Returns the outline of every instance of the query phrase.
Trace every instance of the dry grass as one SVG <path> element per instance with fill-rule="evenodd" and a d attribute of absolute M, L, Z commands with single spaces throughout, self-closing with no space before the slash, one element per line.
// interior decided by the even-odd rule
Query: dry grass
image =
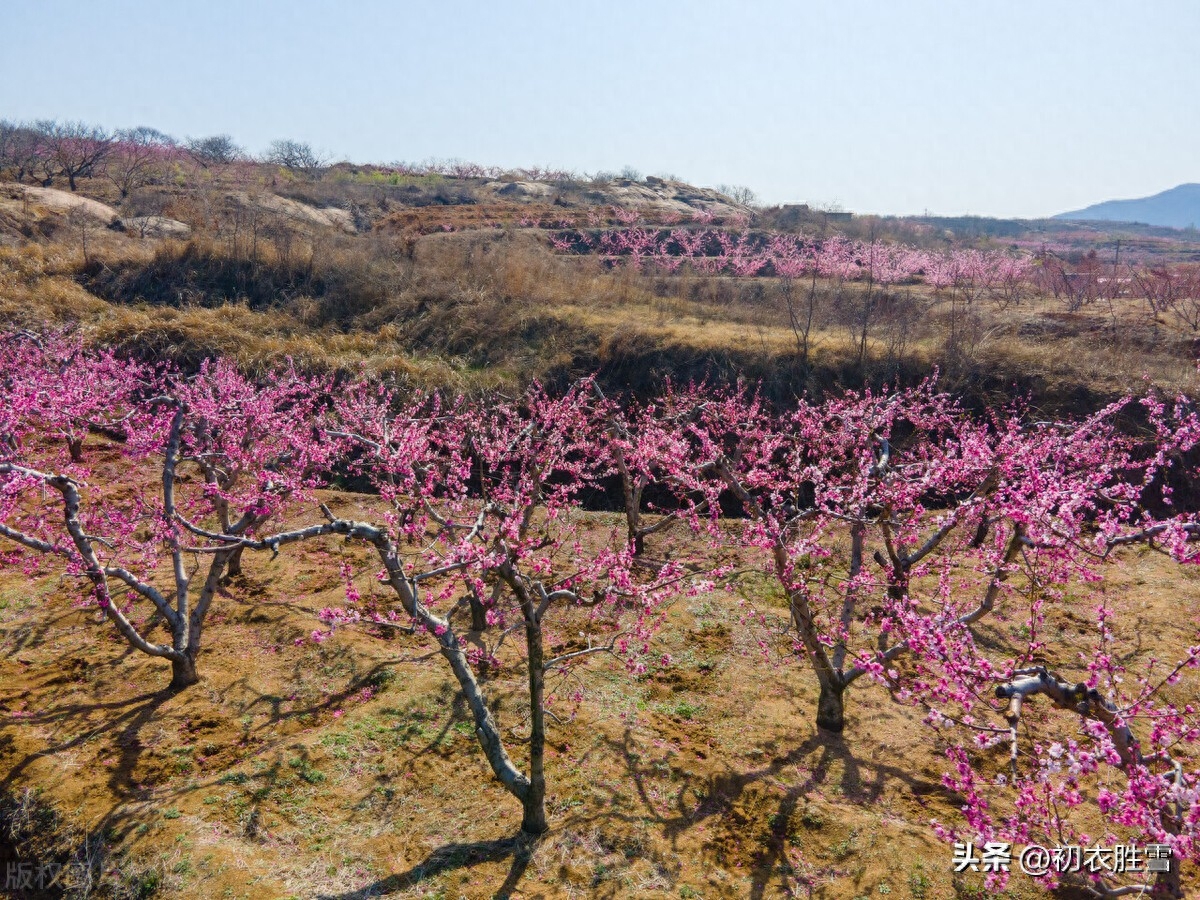
<path fill-rule="evenodd" d="M 253 205 L 241 187 L 227 195 L 211 185 L 170 195 L 170 213 L 189 219 L 198 236 L 183 242 L 146 240 L 96 227 L 89 229 L 86 260 L 77 228 L 53 211 L 0 197 L 0 211 L 32 234 L 0 248 L 0 323 L 23 327 L 79 323 L 99 342 L 188 364 L 215 353 L 232 356 L 253 369 L 290 356 L 313 368 L 353 370 L 362 366 L 425 384 L 467 388 L 541 380 L 558 383 L 596 370 L 614 386 L 653 391 L 666 377 L 762 380 L 778 398 L 837 385 L 916 379 L 938 367 L 949 387 L 984 403 L 1019 391 L 1050 407 L 1090 407 L 1141 385 L 1144 374 L 1168 389 L 1195 389 L 1194 336 L 1170 318 L 1148 319 L 1141 304 L 1123 300 L 1115 311 L 1094 306 L 1072 314 L 1050 298 L 1035 298 L 1009 310 L 978 303 L 956 327 L 963 337 L 949 348 L 950 308 L 923 286 L 900 287 L 873 317 L 863 360 L 851 332 L 863 288 L 819 283 L 809 362 L 804 366 L 776 280 L 643 275 L 625 269 L 609 270 L 596 258 L 555 256 L 536 230 L 506 228 L 416 235 L 445 210 L 428 207 L 395 214 L 370 233 L 351 235 Z M 501 203 L 452 209 L 465 226 L 546 208 Z M 803 305 L 810 285 L 796 285 Z"/>

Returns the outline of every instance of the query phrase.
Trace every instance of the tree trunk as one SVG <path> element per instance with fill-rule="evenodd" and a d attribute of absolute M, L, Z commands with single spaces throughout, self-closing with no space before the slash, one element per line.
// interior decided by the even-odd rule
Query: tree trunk
<path fill-rule="evenodd" d="M 814 268 L 807 304 L 807 312 L 803 334 L 802 363 L 806 372 L 808 371 L 810 350 L 810 340 L 815 316 L 817 283 L 817 272 Z"/>
<path fill-rule="evenodd" d="M 641 532 L 640 523 L 640 493 L 635 487 L 633 476 L 629 469 L 623 452 L 616 449 L 615 440 L 618 435 L 615 424 L 610 427 L 609 435 L 622 481 L 622 488 L 626 519 L 628 540 L 633 545 L 635 557 L 641 555 L 644 550 L 644 536 Z"/>
<path fill-rule="evenodd" d="M 241 564 L 244 546 L 238 546 L 233 550 L 228 559 L 226 566 L 225 573 L 226 577 L 231 578 L 241 576 L 242 572 Z"/>
<path fill-rule="evenodd" d="M 640 556 L 644 555 L 645 549 L 645 534 L 639 531 L 633 535 L 634 556 Z"/>
<path fill-rule="evenodd" d="M 486 610 L 481 600 L 476 594 L 472 593 L 469 597 L 469 602 L 471 614 L 471 632 L 482 632 L 488 629 L 488 625 L 486 614 Z"/>
<path fill-rule="evenodd" d="M 535 786 L 533 785 L 523 801 L 523 816 L 521 829 L 524 833 L 532 835 L 540 835 L 548 831 L 548 825 L 545 808 L 545 796 L 544 781 Z"/>
<path fill-rule="evenodd" d="M 180 690 L 194 684 L 199 681 L 194 652 L 184 650 L 182 659 L 172 659 L 172 670 L 173 676 L 170 685 L 170 690 Z"/>
<path fill-rule="evenodd" d="M 531 707 L 530 768 L 530 783 L 527 793 L 522 799 L 524 813 L 521 831 L 535 835 L 543 834 L 548 828 L 545 807 L 545 787 L 544 764 L 545 734 L 544 685 L 545 677 L 543 639 L 542 630 L 531 603 L 525 612 L 525 626 L 528 654 L 529 676 L 529 696 Z"/>
<path fill-rule="evenodd" d="M 69 438 L 67 442 L 70 459 L 75 463 L 81 462 L 83 457 L 82 453 L 83 437 Z"/>
<path fill-rule="evenodd" d="M 1185 896 L 1182 887 L 1179 869 L 1180 860 L 1175 857 L 1170 860 L 1171 868 L 1169 872 L 1157 874 L 1155 881 L 1152 896 L 1166 897 L 1172 900 L 1182 900 Z"/>
<path fill-rule="evenodd" d="M 537 802 L 526 801 L 530 786 L 529 781 L 513 764 L 505 749 L 502 735 L 480 689 L 480 685 L 456 635 L 447 621 L 439 618 L 418 602 L 395 549 L 385 531 L 358 523 L 349 523 L 339 520 L 336 532 L 350 535 L 356 533 L 373 543 L 389 577 L 388 581 L 405 610 L 437 637 L 443 655 L 449 664 L 473 714 L 476 736 L 492 770 L 508 792 L 521 801 L 526 810 L 525 821 L 531 830 L 538 828 L 545 831 L 544 796 Z M 542 665 L 540 632 L 537 644 L 539 656 L 539 672 Z"/>
<path fill-rule="evenodd" d="M 840 682 L 828 682 L 822 679 L 820 686 L 816 723 L 819 728 L 836 733 L 842 732 L 844 725 L 844 693 L 846 685 Z"/>

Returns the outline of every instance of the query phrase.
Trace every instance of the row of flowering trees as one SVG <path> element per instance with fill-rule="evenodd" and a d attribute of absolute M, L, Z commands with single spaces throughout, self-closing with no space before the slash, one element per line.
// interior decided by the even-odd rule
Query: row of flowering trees
<path fill-rule="evenodd" d="M 575 228 L 558 221 L 520 223 L 549 228 L 551 247 L 561 253 L 596 254 L 611 265 L 627 265 L 636 271 L 676 274 L 686 266 L 698 274 L 739 277 L 818 278 L 841 282 L 860 282 L 883 291 L 892 286 L 920 283 L 967 306 L 984 298 L 1004 309 L 1036 294 L 1063 300 L 1072 312 L 1092 303 L 1130 300 L 1143 302 L 1151 314 L 1173 313 L 1192 331 L 1200 330 L 1200 269 L 1191 264 L 1146 263 L 1135 259 L 1118 262 L 1100 262 L 1094 251 L 1073 262 L 1069 255 L 1040 247 L 1032 254 L 981 250 L 964 247 L 930 250 L 882 240 L 854 240 L 838 235 L 825 238 L 748 229 L 743 221 L 712 227 L 712 215 L 700 215 L 693 222 L 672 227 L 635 222 L 608 228 Z"/>
<path fill-rule="evenodd" d="M 838 234 L 821 240 L 787 233 L 706 227 L 659 228 L 655 226 L 640 225 L 599 231 L 565 230 L 552 234 L 551 245 L 561 252 L 596 253 L 612 262 L 625 262 L 639 270 L 650 268 L 669 273 L 677 272 L 685 263 L 702 274 L 723 274 L 741 277 L 763 276 L 800 277 L 814 273 L 823 278 L 869 281 L 885 285 L 922 280 L 939 291 L 969 282 L 981 293 L 993 290 L 1012 291 L 1029 276 L 1030 257 L 966 248 L 932 251 L 893 242 L 852 240 Z"/>
<path fill-rule="evenodd" d="M 193 142 L 186 147 L 156 129 L 143 127 L 112 131 L 78 121 L 62 122 L 47 120 L 25 123 L 0 120 L 0 173 L 20 182 L 28 179 L 49 187 L 61 179 L 75 192 L 81 179 L 104 178 L 110 180 L 124 198 L 140 186 L 165 180 L 176 164 L 186 159 L 203 159 L 206 145 L 210 150 L 217 145 L 210 139 Z M 226 161 L 232 161 L 235 155 L 231 150 Z"/>
<path fill-rule="evenodd" d="M 1061 256 L 1041 249 L 1035 258 L 1036 266 L 1031 271 L 1031 286 L 1040 293 L 1064 301 L 1068 309 L 1074 311 L 1090 304 L 1103 303 L 1110 306 L 1118 300 L 1141 301 L 1151 315 L 1171 312 L 1193 332 L 1200 331 L 1200 267 L 1193 263 L 1166 264 L 1161 262 L 1148 264 L 1137 261 L 1101 261 L 1093 250 L 1073 263 Z"/>
<path fill-rule="evenodd" d="M 170 661 L 176 690 L 197 680 L 205 618 L 244 551 L 279 553 L 309 538 L 334 534 L 370 547 L 395 604 L 368 606 L 350 584 L 344 604 L 322 610 L 314 640 L 336 640 L 337 628 L 401 622 L 440 652 L 470 708 L 480 746 L 495 776 L 522 805 L 525 832 L 547 829 L 545 743 L 553 697 L 576 692 L 580 667 L 598 656 L 617 658 L 632 676 L 669 661 L 654 652 L 654 636 L 673 597 L 736 587 L 739 571 L 760 567 L 771 573 L 788 608 L 786 652 L 814 681 L 817 726 L 855 739 L 854 693 L 872 684 L 915 709 L 949 752 L 947 786 L 962 798 L 963 820 L 937 826 L 944 834 L 971 841 L 1163 843 L 1178 860 L 1196 860 L 1200 810 L 1194 747 L 1200 731 L 1184 678 L 1200 664 L 1200 643 L 1166 660 L 1142 661 L 1120 642 L 1115 612 L 1092 592 L 1124 544 L 1149 544 L 1185 563 L 1196 562 L 1197 520 L 1172 493 L 1191 476 L 1200 420 L 1187 399 L 1130 398 L 1078 421 L 1034 421 L 1019 405 L 984 417 L 969 415 L 931 382 L 907 390 L 853 393 L 776 410 L 745 389 L 674 389 L 646 402 L 620 401 L 586 381 L 559 395 L 534 387 L 519 397 L 477 400 L 396 389 L 369 377 L 336 384 L 286 367 L 252 380 L 221 360 L 188 375 L 87 350 L 75 337 L 23 334 L 4 336 L 0 353 L 0 536 L 31 575 L 56 560 L 136 650 Z M 498 717 L 492 675 L 500 665 L 524 670 L 529 754 L 519 763 Z M 356 474 L 379 494 L 368 520 L 347 519 L 313 500 L 313 490 L 335 474 Z M 1076 613 L 1095 610 L 1086 653 L 1050 636 L 1070 592 Z M 170 636 L 161 643 L 134 610 L 141 603 L 157 611 Z M 583 513 L 600 498 L 624 511 L 610 527 Z M 1138 886 L 1102 871 L 1089 884 L 1101 892 Z M 1166 894 L 1181 892 L 1178 867 L 1155 885 Z M 1138 436 L 1117 424 L 1136 412 Z"/>
<path fill-rule="evenodd" d="M 0 121 L 0 176 L 8 176 L 19 183 L 27 180 L 49 187 L 64 180 L 72 191 L 77 191 L 82 179 L 104 179 L 112 183 L 123 199 L 142 186 L 165 183 L 181 175 L 185 164 L 204 169 L 231 169 L 252 163 L 251 157 L 226 134 L 182 141 L 149 126 L 112 130 L 78 121 L 39 120 L 31 122 Z M 306 143 L 289 139 L 274 141 L 261 160 L 295 172 L 313 173 L 325 166 L 325 160 Z"/>

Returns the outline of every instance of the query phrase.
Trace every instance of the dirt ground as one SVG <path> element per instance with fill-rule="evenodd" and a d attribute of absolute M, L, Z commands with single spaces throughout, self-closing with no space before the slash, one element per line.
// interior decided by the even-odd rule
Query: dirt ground
<path fill-rule="evenodd" d="M 170 667 L 132 651 L 80 596 L 78 581 L 48 571 L 30 581 L 11 563 L 0 570 L 0 794 L 54 809 L 65 829 L 93 834 L 93 853 L 108 853 L 104 876 L 128 895 L 192 898 L 805 897 L 852 900 L 890 895 L 930 900 L 985 897 L 979 877 L 951 875 L 952 849 L 936 840 L 928 821 L 956 822 L 957 799 L 941 785 L 942 745 L 914 712 L 871 684 L 852 687 L 844 737 L 815 731 L 815 685 L 775 633 L 743 625 L 748 607 L 764 610 L 769 623 L 783 620 L 767 578 L 747 581 L 740 593 L 721 592 L 676 602 L 658 641 L 674 662 L 637 679 L 603 660 L 586 669 L 583 702 L 556 701 L 547 758 L 551 831 L 536 843 L 517 837 L 521 811 L 488 771 L 462 700 L 444 662 L 424 639 L 393 630 L 344 628 L 320 645 L 308 640 L 318 608 L 343 602 L 338 563 L 351 561 L 363 596 L 385 599 L 366 550 L 333 538 L 246 560 L 246 575 L 232 581 L 213 606 L 200 661 L 201 683 L 178 694 L 167 693 Z M 1138 655 L 1164 654 L 1192 641 L 1200 615 L 1200 576 L 1145 551 L 1128 554 L 1105 588 Z M 522 670 L 511 664 L 487 683 L 517 762 L 523 764 Z M 1063 608 L 1050 617 L 1064 660 L 1086 649 L 1086 611 Z M 351 516 L 369 502 L 365 497 L 327 492 L 324 499 Z M 1031 899 L 1042 892 L 1018 873 L 1004 896 Z"/>

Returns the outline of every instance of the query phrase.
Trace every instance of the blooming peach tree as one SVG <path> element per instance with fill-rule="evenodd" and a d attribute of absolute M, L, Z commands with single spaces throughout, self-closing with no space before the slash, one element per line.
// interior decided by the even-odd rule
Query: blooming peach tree
<path fill-rule="evenodd" d="M 116 458 L 91 468 L 61 458 L 55 443 L 35 437 L 44 407 L 56 405 L 53 393 L 21 408 L 30 417 L 5 426 L 25 437 L 0 452 L 0 534 L 27 556 L 59 561 L 68 575 L 83 579 L 99 608 L 134 649 L 172 663 L 172 689 L 195 684 L 204 622 L 232 555 L 246 546 L 270 550 L 308 534 L 254 537 L 255 530 L 314 483 L 319 444 L 313 442 L 310 402 L 318 394 L 293 373 L 281 373 L 265 389 L 242 378 L 227 364 L 205 366 L 193 379 L 171 374 L 146 387 L 161 391 L 136 402 L 123 418 L 129 440 L 112 448 Z M 136 601 L 149 602 L 171 633 L 169 643 L 156 643 L 147 624 L 138 621 L 134 611 Z M 194 463 L 205 477 L 185 482 L 180 470 Z M 21 361 L 11 359 L 7 377 L 22 381 Z M 75 409 L 76 395 L 64 388 L 60 404 Z M 84 368 L 95 358 L 82 349 L 76 358 Z M 171 576 L 164 580 L 158 570 L 169 563 Z M 42 384 L 65 385 L 71 380 L 59 378 Z M 202 568 L 205 573 L 197 591 L 195 580 Z"/>
<path fill-rule="evenodd" d="M 964 798 L 964 826 L 934 825 L 945 838 L 978 845 L 996 841 L 1035 848 L 1067 846 L 1078 850 L 1039 858 L 1036 874 L 1047 886 L 1074 885 L 1098 896 L 1184 896 L 1180 865 L 1200 858 L 1200 775 L 1194 760 L 1200 729 L 1195 701 L 1200 665 L 1200 630 L 1191 625 L 1194 644 L 1166 659 L 1139 652 L 1121 615 L 1113 600 L 1094 590 L 1119 547 L 1144 544 L 1184 563 L 1196 563 L 1199 523 L 1175 501 L 1173 483 L 1194 481 L 1194 456 L 1200 436 L 1200 420 L 1186 397 L 1167 402 L 1151 396 L 1140 402 L 1153 439 L 1127 447 L 1118 466 L 1108 466 L 1100 448 L 1065 440 L 1062 451 L 1094 471 L 1089 483 L 1061 491 L 1060 469 L 1047 470 L 1036 516 L 1030 516 L 1021 553 L 1026 566 L 1041 559 L 1039 592 L 1059 604 L 1069 581 L 1084 588 L 1073 605 L 1089 612 L 1075 618 L 1087 623 L 1088 645 L 1072 651 L 1053 642 L 1040 598 L 1031 603 L 1022 623 L 1027 639 L 1006 648 L 984 647 L 965 632 L 957 635 L 955 654 L 924 654 L 938 686 L 921 694 L 930 711 L 927 720 L 950 743 L 947 752 L 953 765 L 944 782 Z M 1002 887 L 1007 874 L 997 871 L 988 876 L 991 887 Z"/>
<path fill-rule="evenodd" d="M 151 368 L 117 356 L 112 351 L 86 349 L 82 335 L 63 331 L 52 331 L 41 334 L 25 331 L 0 336 L 0 370 L 6 402 L 0 413 L 0 442 L 17 453 L 21 438 L 34 433 L 60 442 L 74 464 L 82 463 L 84 442 L 90 431 L 121 439 L 127 437 L 127 424 L 134 400 L 153 388 L 154 373 Z"/>
<path fill-rule="evenodd" d="M 632 672 L 643 671 L 664 603 L 690 579 L 680 560 L 648 570 L 635 567 L 633 547 L 618 528 L 606 535 L 586 526 L 579 497 L 607 472 L 607 463 L 596 464 L 600 422 L 588 410 L 589 385 L 581 385 L 556 398 L 535 387 L 519 399 L 448 408 L 434 396 L 401 400 L 377 385 L 364 384 L 344 393 L 335 410 L 340 423 L 330 429 L 351 454 L 352 465 L 372 481 L 389 508 L 374 524 L 338 518 L 326 507 L 327 529 L 372 544 L 383 566 L 378 578 L 390 586 L 405 617 L 438 647 L 464 694 L 474 719 L 476 735 L 494 774 L 523 807 L 522 831 L 534 834 L 546 831 L 545 741 L 553 684 L 571 685 L 576 669 L 598 653 L 619 657 Z M 503 664 L 500 649 L 518 634 L 527 687 L 528 767 L 523 770 L 513 761 L 494 711 L 488 679 Z M 362 620 L 362 615 L 352 606 L 323 612 L 332 625 Z M 703 590 L 704 582 L 689 582 L 686 590 Z"/>

